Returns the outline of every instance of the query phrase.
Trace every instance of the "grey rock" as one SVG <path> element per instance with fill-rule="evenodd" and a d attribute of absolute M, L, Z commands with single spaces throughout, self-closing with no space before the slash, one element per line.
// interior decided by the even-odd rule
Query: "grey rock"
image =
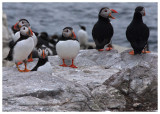
<path fill-rule="evenodd" d="M 120 110 L 124 110 L 128 104 L 127 97 L 133 99 L 134 103 L 141 101 L 140 100 L 144 103 L 148 102 L 153 103 L 151 102 L 157 103 L 157 61 L 158 57 L 156 53 L 145 54 L 132 56 L 128 54 L 129 50 L 119 53 L 116 50 L 100 52 L 94 49 L 90 50 L 81 50 L 75 60 L 75 65 L 79 67 L 75 69 L 68 67 L 61 67 L 58 65 L 62 64 L 62 60 L 57 56 L 49 56 L 49 62 L 51 63 L 53 70 L 52 75 L 48 73 L 35 72 L 22 73 L 18 72 L 15 66 L 11 67 L 3 67 L 3 111 L 101 111 Z M 32 69 L 38 60 L 36 58 L 33 63 L 28 63 L 28 68 Z M 66 62 L 69 66 L 72 61 L 68 60 Z M 25 65 L 20 65 L 20 68 L 23 69 Z"/>
<path fill-rule="evenodd" d="M 2 36 L 3 38 L 3 58 L 5 58 L 8 54 L 10 50 L 9 46 L 8 48 L 8 44 L 12 39 L 12 38 L 11 34 L 8 29 L 7 18 L 7 17 L 5 13 L 3 13 L 2 18 L 3 22 L 2 20 L 3 24 L 2 28 L 3 30 Z M 14 63 L 9 61 L 3 60 L 3 66 L 13 66 L 14 64 Z"/>

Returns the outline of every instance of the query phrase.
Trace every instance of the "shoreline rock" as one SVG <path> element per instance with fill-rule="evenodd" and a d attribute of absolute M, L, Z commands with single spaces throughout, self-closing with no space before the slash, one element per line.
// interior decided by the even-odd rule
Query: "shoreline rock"
<path fill-rule="evenodd" d="M 129 50 L 119 53 L 115 50 L 100 52 L 94 49 L 89 50 L 81 50 L 75 60 L 75 65 L 77 65 L 79 69 L 75 69 L 67 67 L 61 67 L 59 66 L 62 62 L 58 56 L 49 56 L 49 61 L 53 67 L 53 71 L 52 75 L 47 73 L 35 72 L 21 73 L 17 71 L 16 67 L 3 67 L 3 111 L 150 111 L 157 110 L 157 82 L 158 72 L 157 65 L 158 57 L 157 53 L 144 54 L 138 55 L 133 56 L 128 54 Z M 34 59 L 34 62 L 28 64 L 30 69 L 36 65 L 37 59 Z M 142 105 L 136 107 L 134 105 L 138 103 Z M 66 61 L 68 65 L 72 62 L 70 61 Z M 22 65 L 19 67 L 24 68 L 24 66 Z"/>

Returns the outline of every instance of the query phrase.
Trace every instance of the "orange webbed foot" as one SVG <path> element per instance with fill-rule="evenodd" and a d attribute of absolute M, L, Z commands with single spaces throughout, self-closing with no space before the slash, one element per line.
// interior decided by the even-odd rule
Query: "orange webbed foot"
<path fill-rule="evenodd" d="M 134 51 L 133 50 L 129 52 L 130 55 L 134 55 Z"/>
<path fill-rule="evenodd" d="M 98 51 L 104 51 L 104 49 L 98 49 Z"/>
<path fill-rule="evenodd" d="M 25 69 L 24 68 L 23 72 L 29 72 L 31 70 Z"/>
<path fill-rule="evenodd" d="M 73 64 L 68 67 L 75 68 L 79 68 L 77 67 Z"/>
<path fill-rule="evenodd" d="M 113 49 L 112 47 L 108 47 L 107 46 L 106 51 L 109 51 Z"/>
<path fill-rule="evenodd" d="M 19 72 L 24 72 L 24 70 L 22 70 L 18 69 Z"/>
<path fill-rule="evenodd" d="M 33 62 L 33 58 L 29 58 L 28 61 L 29 62 Z"/>
<path fill-rule="evenodd" d="M 67 65 L 65 64 L 63 64 L 58 66 L 67 67 Z"/>
<path fill-rule="evenodd" d="M 151 51 L 145 51 L 143 49 L 142 53 L 144 54 L 149 53 L 151 53 Z"/>

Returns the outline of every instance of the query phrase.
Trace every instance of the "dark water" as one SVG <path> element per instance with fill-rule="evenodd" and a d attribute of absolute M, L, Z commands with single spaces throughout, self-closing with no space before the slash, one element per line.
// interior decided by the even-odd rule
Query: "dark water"
<path fill-rule="evenodd" d="M 72 26 L 75 32 L 76 33 L 79 29 L 79 24 L 85 25 L 87 27 L 87 31 L 89 35 L 89 38 L 92 42 L 92 37 L 91 32 L 94 25 L 98 18 L 98 14 L 99 10 L 103 7 L 108 7 L 116 10 L 120 14 L 113 14 L 113 16 L 117 18 L 111 21 L 114 28 L 114 33 L 112 42 L 121 46 L 131 47 L 130 46 L 130 45 L 126 38 L 125 34 L 126 28 L 129 24 L 131 21 L 133 16 L 134 10 L 137 6 L 144 6 L 146 11 L 146 16 L 143 17 L 144 23 L 146 23 L 150 29 L 150 36 L 149 40 L 150 48 L 151 51 L 157 51 L 157 23 L 158 5 L 156 2 L 150 3 L 144 3 L 140 2 L 136 3 L 115 3 L 117 2 L 111 3 L 107 2 L 103 3 L 58 3 L 54 2 L 46 3 L 39 3 L 35 2 L 31 3 L 7 3 L 3 2 L 3 12 L 7 13 L 8 19 L 8 26 L 10 27 L 14 24 L 20 19 L 22 18 L 26 18 L 30 23 L 34 31 L 41 32 L 46 31 L 50 35 L 57 34 L 61 34 L 63 28 L 67 26 Z"/>

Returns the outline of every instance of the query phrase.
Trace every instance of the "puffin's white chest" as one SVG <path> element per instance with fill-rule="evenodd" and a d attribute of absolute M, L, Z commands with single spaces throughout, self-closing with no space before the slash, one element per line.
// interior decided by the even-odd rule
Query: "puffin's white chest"
<path fill-rule="evenodd" d="M 16 42 L 20 37 L 20 31 L 16 32 L 13 36 L 13 41 Z"/>
<path fill-rule="evenodd" d="M 39 67 L 38 67 L 37 71 L 43 72 L 52 73 L 53 70 L 51 65 L 50 62 L 46 62 L 45 64 Z"/>
<path fill-rule="evenodd" d="M 77 34 L 78 40 L 79 41 L 81 45 L 86 45 L 88 42 L 88 36 L 87 32 L 83 30 L 79 30 Z"/>
<path fill-rule="evenodd" d="M 34 48 L 37 44 L 38 40 L 35 34 L 33 32 L 33 36 L 32 37 L 34 41 Z"/>
<path fill-rule="evenodd" d="M 63 59 L 69 59 L 67 60 L 71 59 L 74 59 L 77 55 L 80 49 L 80 45 L 78 41 L 74 40 L 68 40 L 66 41 L 59 41 L 56 45 L 56 50 L 58 55 Z"/>
<path fill-rule="evenodd" d="M 22 61 L 28 58 L 29 55 L 32 51 L 34 47 L 34 42 L 32 38 L 30 36 L 28 39 L 17 42 L 17 43 L 14 48 L 13 53 L 13 60 L 16 62 Z"/>

